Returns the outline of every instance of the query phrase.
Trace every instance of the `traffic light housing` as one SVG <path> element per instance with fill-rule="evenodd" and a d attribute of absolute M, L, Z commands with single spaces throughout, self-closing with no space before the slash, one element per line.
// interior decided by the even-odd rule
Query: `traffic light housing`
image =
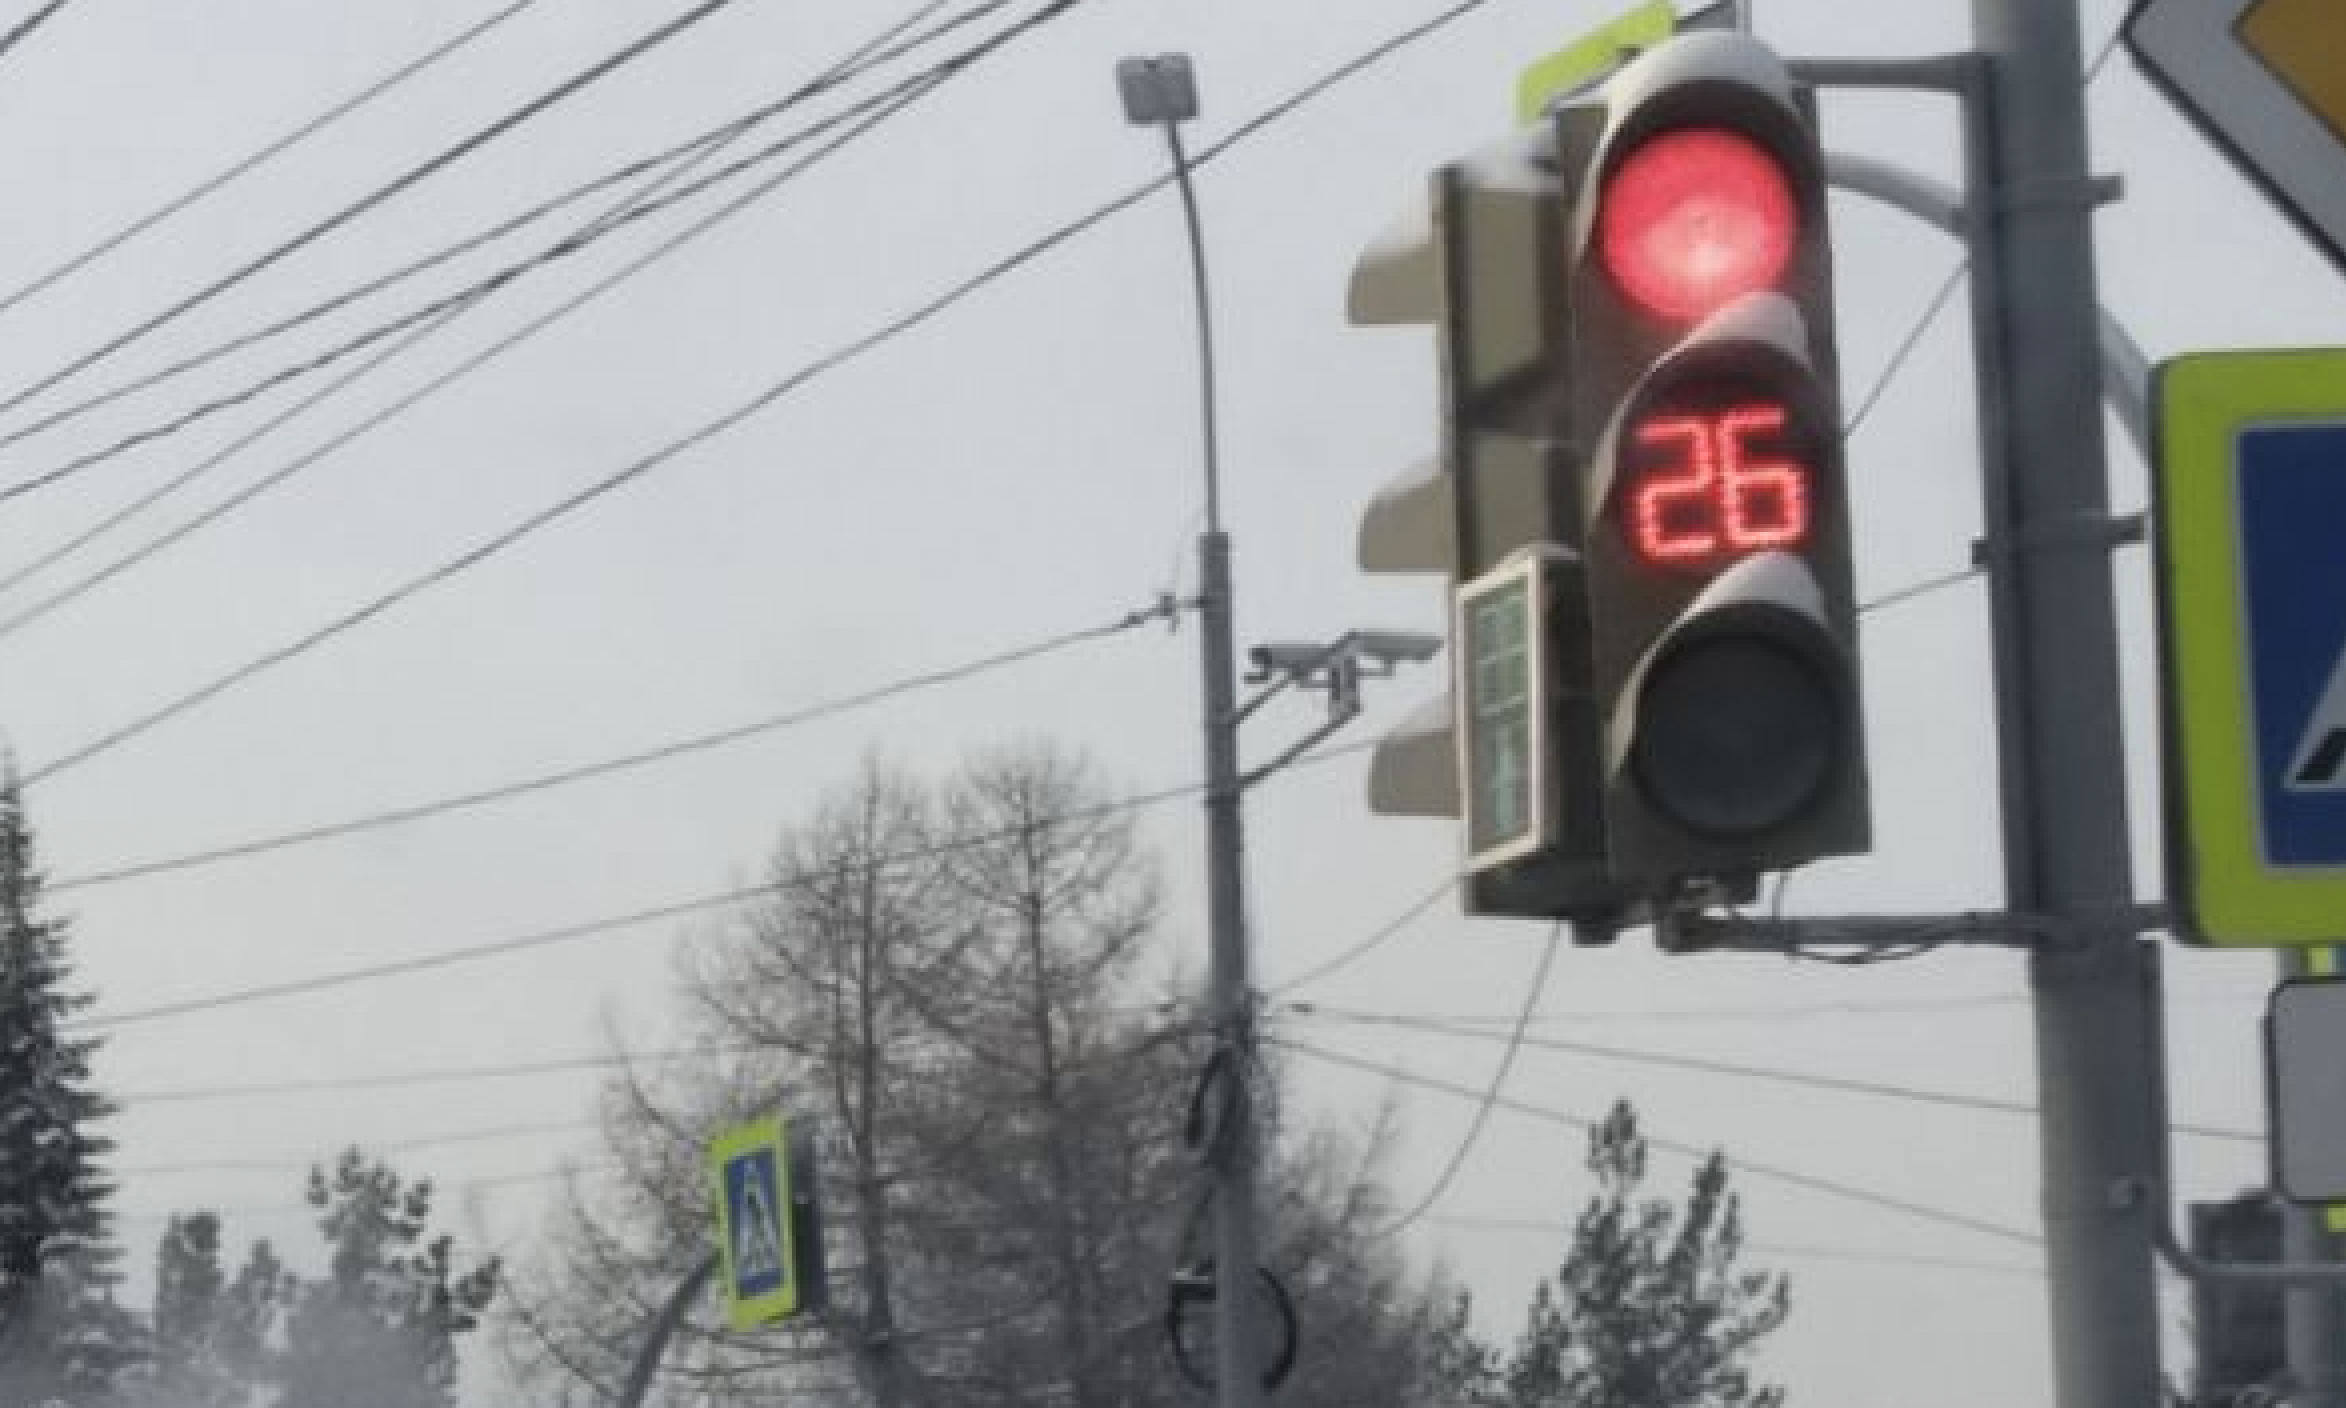
<path fill-rule="evenodd" d="M 1361 565 L 1368 570 L 1446 574 L 1451 589 L 1454 690 L 1381 744 L 1370 772 L 1375 810 L 1460 820 L 1468 914 L 1571 919 L 1582 941 L 1601 940 L 1687 896 L 1745 895 L 1758 873 L 1867 848 L 1870 835 L 1823 168 L 1810 99 L 1766 46 L 1739 32 L 1685 32 L 1641 53 L 1521 134 L 1438 171 L 1417 222 L 1371 247 L 1353 273 L 1353 322 L 1433 324 L 1441 357 L 1441 451 L 1379 494 L 1362 521 Z"/>
<path fill-rule="evenodd" d="M 1572 457 L 1589 628 L 1588 680 L 1603 730 L 1595 787 L 1609 875 L 1623 888 L 1657 898 L 1698 880 L 1736 881 L 1871 844 L 1846 482 L 1840 421 L 1825 180 L 1810 98 L 1767 46 L 1740 32 L 1686 33 L 1631 60 L 1595 98 L 1555 114 L 1558 161 L 1574 185 L 1564 284 L 1566 419 L 1581 453 Z"/>
<path fill-rule="evenodd" d="M 1371 572 L 1439 573 L 1448 579 L 1454 685 L 1380 744 L 1370 770 L 1371 807 L 1383 813 L 1457 818 L 1461 824 L 1463 909 L 1479 917 L 1571 919 L 1608 936 L 1627 906 L 1605 868 L 1601 833 L 1585 804 L 1597 765 L 1596 719 L 1588 706 L 1586 612 L 1582 600 L 1573 447 L 1555 433 L 1565 394 L 1560 365 L 1568 336 L 1559 290 L 1567 271 L 1557 256 L 1570 216 L 1555 160 L 1552 129 L 1543 122 L 1434 172 L 1424 203 L 1398 231 L 1373 244 L 1353 272 L 1349 312 L 1355 324 L 1432 324 L 1440 374 L 1440 448 L 1382 490 L 1361 520 L 1360 565 Z"/>

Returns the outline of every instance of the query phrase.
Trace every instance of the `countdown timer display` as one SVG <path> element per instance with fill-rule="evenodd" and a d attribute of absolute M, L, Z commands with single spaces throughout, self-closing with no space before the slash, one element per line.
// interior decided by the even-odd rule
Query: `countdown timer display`
<path fill-rule="evenodd" d="M 1798 414 L 1781 397 L 1748 393 L 1673 397 L 1643 409 L 1629 424 L 1623 477 L 1616 500 L 1624 534 L 1637 556 L 1654 567 L 1707 571 L 1766 550 L 1800 551 L 1808 545 L 1813 527 L 1816 468 L 1813 443 Z"/>

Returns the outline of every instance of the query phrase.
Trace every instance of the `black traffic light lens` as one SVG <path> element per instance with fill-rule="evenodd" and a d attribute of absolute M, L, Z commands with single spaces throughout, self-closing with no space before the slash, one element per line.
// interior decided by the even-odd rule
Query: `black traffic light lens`
<path fill-rule="evenodd" d="M 1722 837 L 1748 837 L 1795 820 L 1821 795 L 1837 769 L 1842 727 L 1835 693 L 1813 659 L 1779 641 L 1761 635 L 1720 634 L 1690 640 L 1656 661 L 1640 688 L 1631 766 L 1651 805 L 1690 830 Z"/>

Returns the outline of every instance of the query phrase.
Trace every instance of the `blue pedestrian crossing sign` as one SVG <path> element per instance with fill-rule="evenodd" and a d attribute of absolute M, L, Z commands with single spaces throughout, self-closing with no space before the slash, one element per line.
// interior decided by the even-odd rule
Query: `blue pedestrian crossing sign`
<path fill-rule="evenodd" d="M 2346 939 L 2346 348 L 2199 353 L 2162 364 L 2155 377 L 2154 496 L 2157 538 L 2169 896 L 2180 937 L 2210 945 L 2263 947 L 2326 944 Z"/>
<path fill-rule="evenodd" d="M 795 1314 L 801 1301 L 792 1238 L 790 1159 L 787 1150 L 785 1121 L 778 1115 L 736 1126 L 713 1140 L 706 1155 L 719 1256 L 720 1287 L 732 1327 L 741 1331 L 755 1328 Z"/>

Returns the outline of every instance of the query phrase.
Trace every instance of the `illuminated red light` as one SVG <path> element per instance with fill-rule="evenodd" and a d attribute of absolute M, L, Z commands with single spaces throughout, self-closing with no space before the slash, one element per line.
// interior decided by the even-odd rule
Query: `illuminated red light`
<path fill-rule="evenodd" d="M 1687 568 L 1715 565 L 1766 549 L 1795 549 L 1807 541 L 1810 523 L 1810 474 L 1806 464 L 1770 453 L 1768 446 L 1781 442 L 1788 419 L 1782 403 L 1752 402 L 1692 413 L 1659 413 L 1641 421 L 1633 432 L 1636 472 L 1626 491 L 1626 518 L 1632 545 L 1639 556 L 1656 565 Z"/>
<path fill-rule="evenodd" d="M 1790 264 L 1799 221 L 1786 175 L 1773 155 L 1743 135 L 1724 129 L 1692 128 L 1668 132 L 1636 147 L 1617 168 L 1605 188 L 1597 235 L 1602 263 L 1627 295 L 1652 313 L 1681 320 L 1699 319 L 1740 295 L 1774 286 Z"/>

